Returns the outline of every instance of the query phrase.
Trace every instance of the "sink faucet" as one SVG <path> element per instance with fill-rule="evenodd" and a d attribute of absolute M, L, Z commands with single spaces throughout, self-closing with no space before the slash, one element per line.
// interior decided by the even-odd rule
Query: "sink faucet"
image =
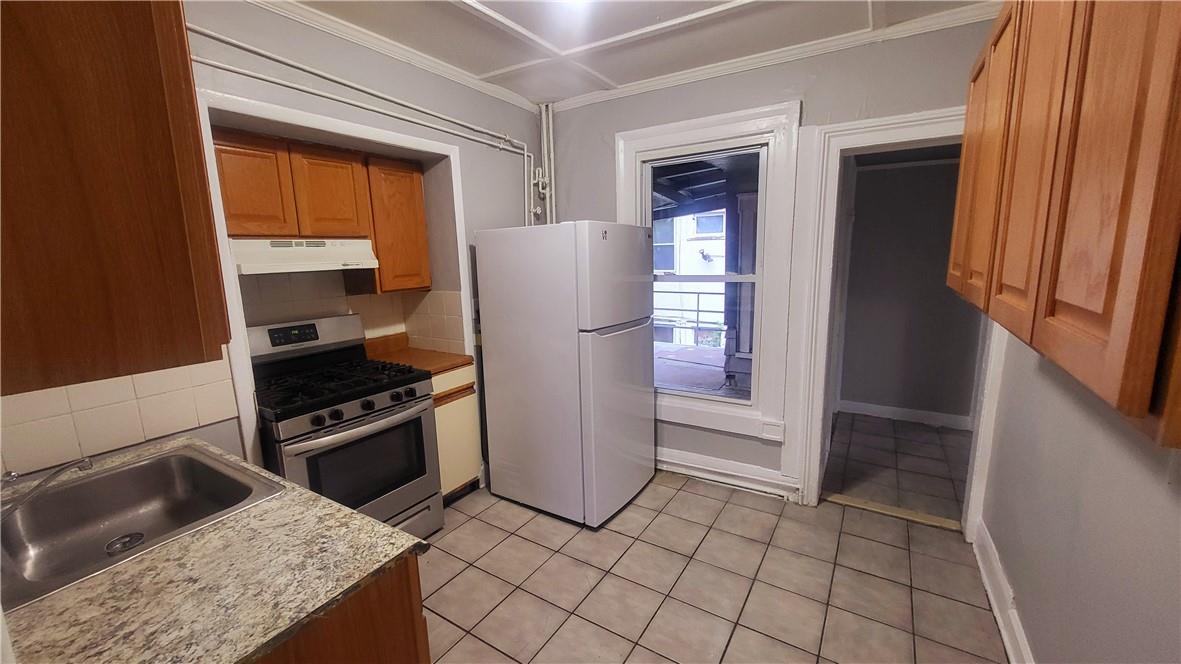
<path fill-rule="evenodd" d="M 6 519 L 22 505 L 41 491 L 44 487 L 67 471 L 76 468 L 80 470 L 88 470 L 92 468 L 92 460 L 88 457 L 84 457 L 64 464 L 57 467 L 28 491 L 23 494 L 4 507 L 0 515 L 0 522 Z M 3 474 L 3 481 L 10 482 L 22 476 L 20 473 L 10 471 Z"/>

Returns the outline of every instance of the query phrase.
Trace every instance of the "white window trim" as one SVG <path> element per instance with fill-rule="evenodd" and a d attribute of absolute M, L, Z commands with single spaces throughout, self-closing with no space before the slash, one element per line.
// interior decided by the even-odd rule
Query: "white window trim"
<path fill-rule="evenodd" d="M 766 145 L 765 194 L 760 202 L 760 258 L 755 266 L 761 283 L 755 333 L 757 362 L 752 380 L 752 402 L 746 403 L 712 400 L 702 395 L 689 396 L 662 392 L 657 393 L 657 420 L 783 442 L 790 272 L 787 260 L 762 261 L 761 256 L 790 257 L 794 221 L 795 171 L 801 105 L 797 101 L 616 133 L 617 222 L 638 225 L 644 223 L 643 162 L 676 154 L 711 150 L 722 144 L 734 147 Z"/>

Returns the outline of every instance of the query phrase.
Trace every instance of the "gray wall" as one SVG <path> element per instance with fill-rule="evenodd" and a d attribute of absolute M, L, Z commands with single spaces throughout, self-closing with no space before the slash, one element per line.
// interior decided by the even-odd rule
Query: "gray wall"
<path fill-rule="evenodd" d="M 854 199 L 854 215 L 846 310 L 841 399 L 849 401 L 964 416 L 971 414 L 981 314 L 944 285 L 954 211 L 958 165 L 943 164 L 857 171 Z"/>
<path fill-rule="evenodd" d="M 818 125 L 963 105 L 970 68 L 987 36 L 989 22 L 978 23 L 844 50 L 795 61 L 558 112 L 555 118 L 558 216 L 562 219 L 616 219 L 614 144 L 616 132 L 802 99 L 803 125 Z"/>
<path fill-rule="evenodd" d="M 996 434 L 982 516 L 1014 591 L 1015 601 L 1035 659 L 1040 662 L 1179 662 L 1181 653 L 1181 452 L 1166 451 L 1132 428 L 1119 414 L 1057 367 L 1019 341 L 1010 338 L 1004 358 Z"/>

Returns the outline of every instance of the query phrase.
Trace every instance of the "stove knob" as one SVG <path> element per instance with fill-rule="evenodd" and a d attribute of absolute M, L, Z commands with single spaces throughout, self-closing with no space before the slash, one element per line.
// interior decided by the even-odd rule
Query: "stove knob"
<path fill-rule="evenodd" d="M 375 409 L 375 402 L 370 399 L 365 399 L 360 402 L 361 409 L 367 411 L 371 411 Z"/>
<path fill-rule="evenodd" d="M 310 420 L 311 425 L 318 427 L 326 425 L 326 419 L 324 415 L 320 414 L 313 414 Z"/>
<path fill-rule="evenodd" d="M 409 387 L 404 390 L 405 396 L 408 398 L 413 398 L 417 396 L 417 392 L 415 388 Z"/>
<path fill-rule="evenodd" d="M 343 419 L 344 415 L 342 410 L 338 408 L 334 408 L 327 413 L 329 418 L 335 421 L 339 421 Z"/>
<path fill-rule="evenodd" d="M 391 402 L 395 403 L 399 403 L 403 400 L 403 396 L 399 391 L 395 391 L 390 393 L 390 398 Z"/>

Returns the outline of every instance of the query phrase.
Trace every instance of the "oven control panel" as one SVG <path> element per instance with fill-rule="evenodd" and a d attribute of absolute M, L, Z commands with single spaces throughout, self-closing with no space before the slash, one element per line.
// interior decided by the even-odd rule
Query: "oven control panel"
<path fill-rule="evenodd" d="M 304 324 L 281 327 L 268 328 L 267 332 L 272 347 L 276 347 L 319 340 L 317 327 L 313 322 Z"/>

